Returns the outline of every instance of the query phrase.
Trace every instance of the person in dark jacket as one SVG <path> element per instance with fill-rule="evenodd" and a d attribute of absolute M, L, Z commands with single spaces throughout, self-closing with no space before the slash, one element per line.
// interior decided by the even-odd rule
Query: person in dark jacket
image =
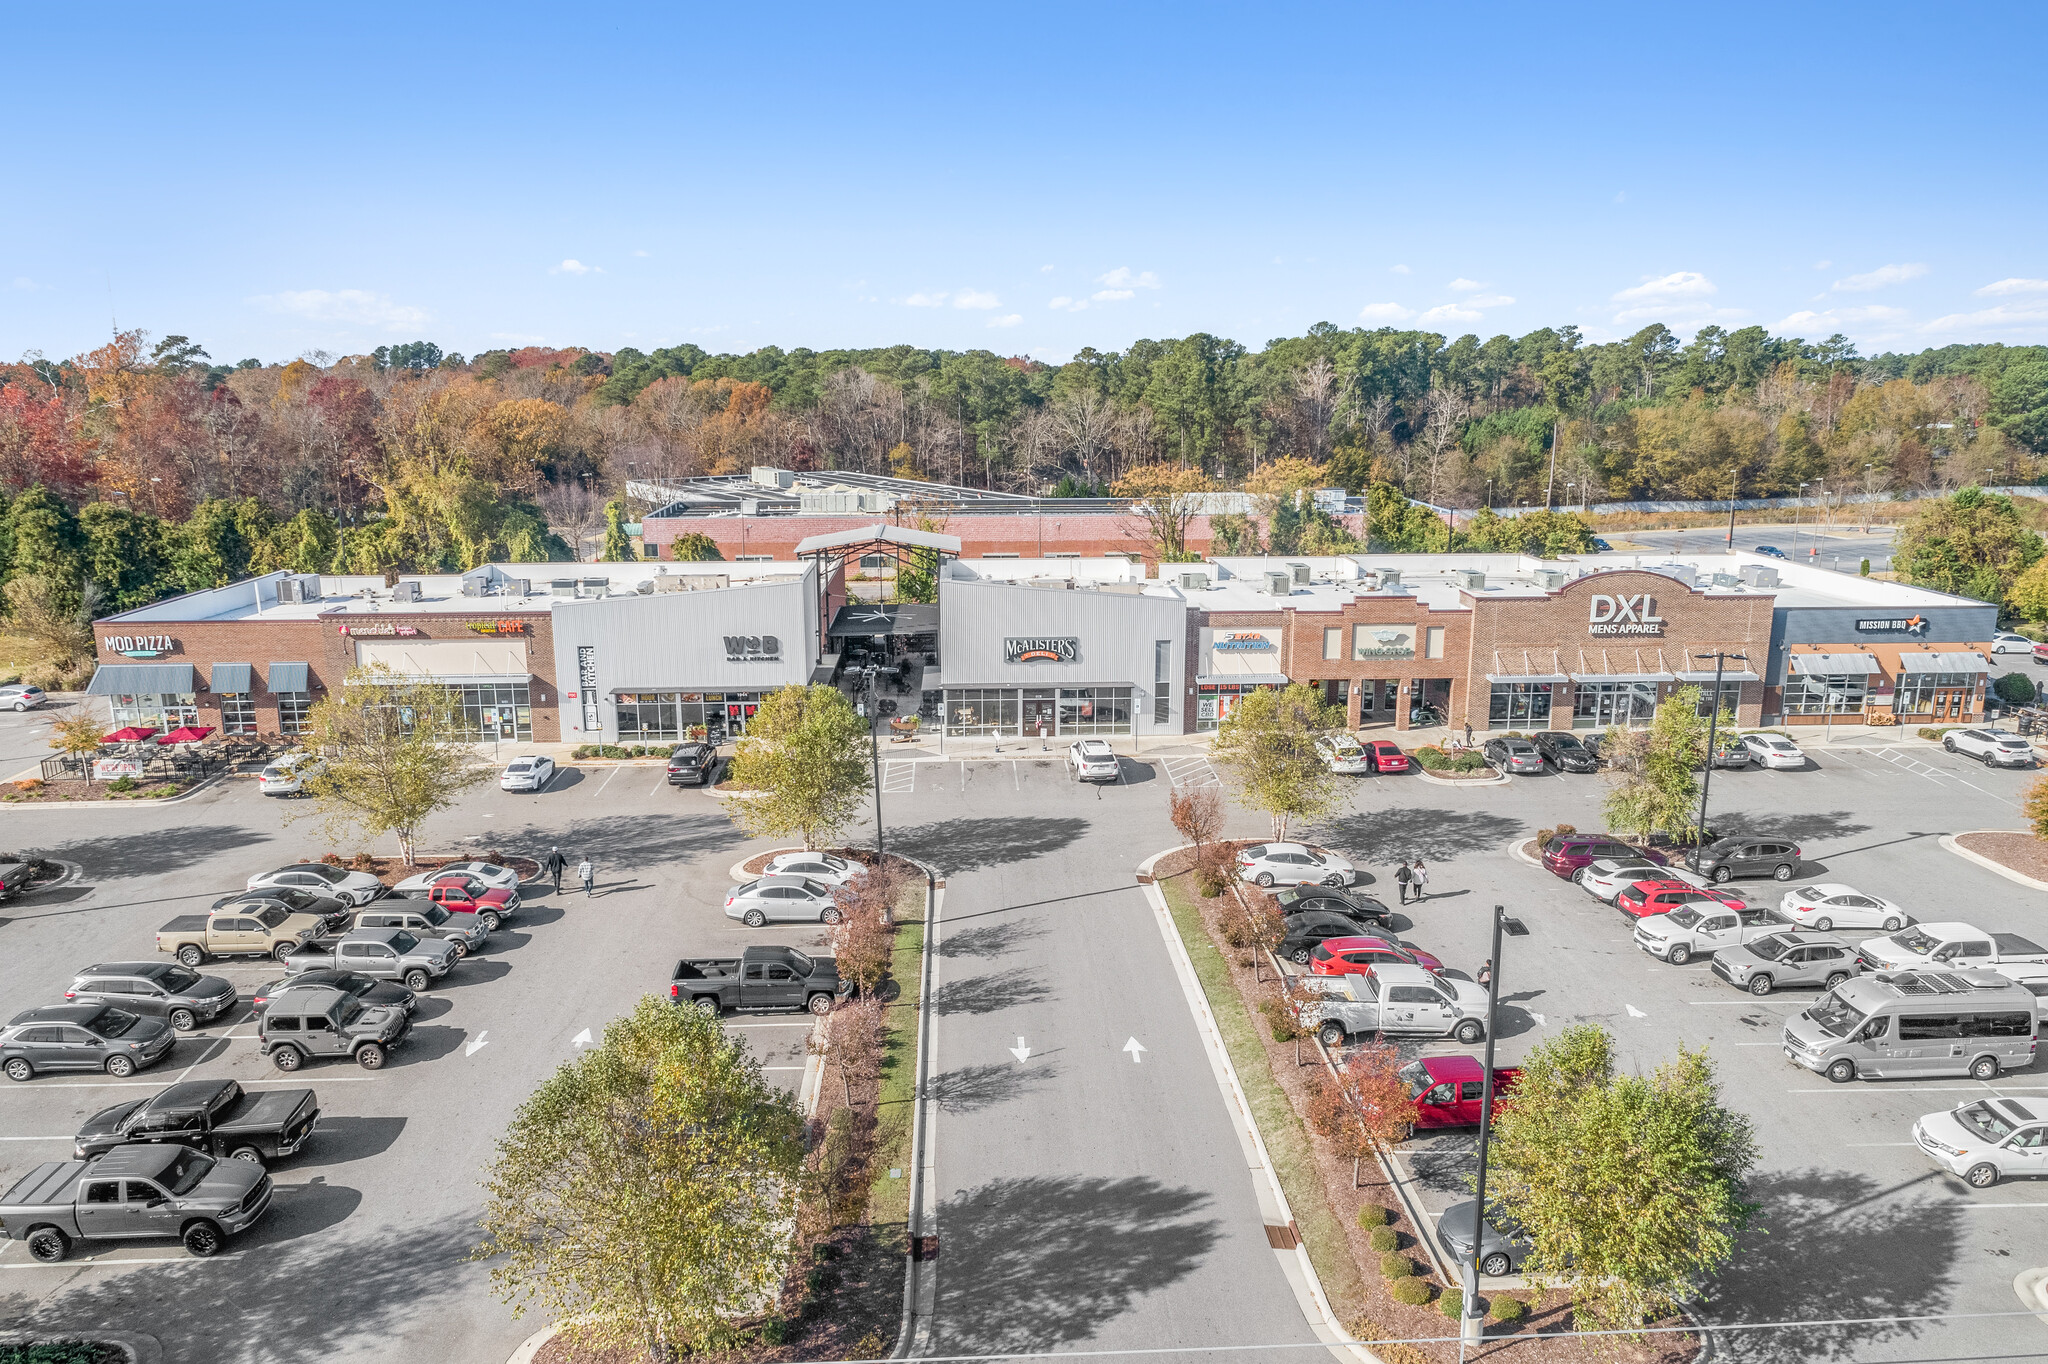
<path fill-rule="evenodd" d="M 552 878 L 554 893 L 560 894 L 562 877 L 568 865 L 568 860 L 558 847 L 552 847 L 543 865 Z"/>
<path fill-rule="evenodd" d="M 1412 874 L 1407 864 L 1403 862 L 1397 864 L 1397 869 L 1395 877 L 1399 890 L 1399 902 L 1404 904 L 1409 901 L 1412 883 Z"/>

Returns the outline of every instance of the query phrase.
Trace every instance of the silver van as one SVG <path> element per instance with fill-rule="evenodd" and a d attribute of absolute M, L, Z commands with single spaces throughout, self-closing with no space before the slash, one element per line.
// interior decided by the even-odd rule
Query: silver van
<path fill-rule="evenodd" d="M 1842 983 L 1812 1006 L 1784 1022 L 1782 1038 L 1787 1058 L 1840 1084 L 1858 1078 L 1904 1078 L 1966 1075 L 1981 1081 L 1995 1080 L 2002 1070 L 2029 1067 L 2036 1053 L 2036 1008 L 2033 994 L 2009 978 L 1987 970 L 1911 970 L 1864 975 Z"/>

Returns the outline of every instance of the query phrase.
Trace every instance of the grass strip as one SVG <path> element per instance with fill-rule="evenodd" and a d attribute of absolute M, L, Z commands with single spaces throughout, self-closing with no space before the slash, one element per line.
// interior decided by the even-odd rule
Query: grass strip
<path fill-rule="evenodd" d="M 912 1172 L 909 1168 L 916 1085 L 918 1009 L 924 936 L 923 912 L 924 886 L 916 885 L 914 904 L 899 905 L 889 974 L 900 992 L 884 1011 L 883 1044 L 877 1111 L 876 1153 L 873 1164 L 878 1173 L 869 1201 L 868 1220 L 880 1235 L 886 1227 L 899 1233 L 907 1222 Z M 903 1178 L 891 1179 L 886 1176 L 889 1169 L 903 1170 Z"/>
<path fill-rule="evenodd" d="M 1352 1320 L 1365 1310 L 1364 1288 L 1343 1231 L 1327 1202 L 1310 1145 L 1311 1137 L 1271 1073 L 1266 1052 L 1256 1033 L 1257 1022 L 1231 979 L 1228 964 L 1212 938 L 1192 894 L 1190 877 L 1183 874 L 1157 881 L 1205 995 L 1309 1255 L 1338 1320 Z"/>

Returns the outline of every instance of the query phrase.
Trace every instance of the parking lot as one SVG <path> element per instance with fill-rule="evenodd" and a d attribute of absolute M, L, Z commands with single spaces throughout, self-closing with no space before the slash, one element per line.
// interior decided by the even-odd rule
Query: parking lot
<path fill-rule="evenodd" d="M 883 796 L 893 846 L 930 860 L 951 878 L 935 969 L 934 1145 L 941 1231 L 940 1342 L 1000 1350 L 1027 1341 L 1216 1343 L 1299 1334 L 1200 1047 L 1130 874 L 1139 858 L 1175 841 L 1164 815 L 1169 792 L 1215 779 L 1198 757 L 1126 758 L 1119 784 L 1077 787 L 1055 749 L 886 765 Z M 254 1053 L 248 1014 L 181 1040 L 167 1062 L 127 1081 L 73 1074 L 0 1087 L 0 1179 L 65 1155 L 82 1117 L 185 1075 L 316 1090 L 323 1118 L 305 1152 L 279 1165 L 275 1211 L 218 1259 L 197 1262 L 169 1243 L 83 1247 L 62 1266 L 35 1265 L 18 1244 L 0 1245 L 0 1309 L 12 1320 L 144 1330 L 190 1361 L 403 1355 L 498 1364 L 537 1323 L 512 1319 L 474 1262 L 479 1173 L 508 1117 L 537 1082 L 644 992 L 664 989 L 675 957 L 767 940 L 817 946 L 818 930 L 744 930 L 719 912 L 731 865 L 756 850 L 708 793 L 668 790 L 655 767 L 570 770 L 539 797 L 480 789 L 428 831 L 425 848 L 594 858 L 599 895 L 532 893 L 527 910 L 423 999 L 414 1037 L 377 1073 L 330 1061 L 282 1078 Z M 1532 930 L 1505 949 L 1500 1060 L 1511 1065 L 1545 1034 L 1582 1019 L 1614 1030 L 1626 1064 L 1649 1069 L 1686 1045 L 1711 1048 L 1730 1103 L 1753 1116 L 1764 1158 L 1752 1191 L 1764 1220 L 1706 1308 L 1714 1320 L 2014 1311 L 2013 1274 L 2048 1262 L 2047 1189 L 2016 1182 L 1977 1194 L 1934 1171 L 1908 1142 L 1911 1119 L 1981 1092 L 2048 1095 L 2048 1068 L 2000 1080 L 1832 1084 L 1785 1061 L 1776 1029 L 1805 996 L 1748 997 L 1710 975 L 1708 960 L 1671 968 L 1636 949 L 1623 916 L 1510 853 L 1541 826 L 1598 828 L 1604 781 L 1555 775 L 1461 788 L 1408 776 L 1356 779 L 1343 810 L 1312 834 L 1365 867 L 1389 902 L 1392 860 L 1426 860 L 1431 897 L 1407 910 L 1403 935 L 1469 975 L 1486 955 L 1491 906 L 1501 902 Z M 306 806 L 267 802 L 236 780 L 172 806 L 6 811 L 6 842 L 78 863 L 79 880 L 0 908 L 0 993 L 10 1012 L 54 999 L 80 965 L 152 955 L 154 929 L 274 865 L 326 849 Z M 1722 830 L 1784 833 L 1808 859 L 1793 884 L 1839 880 L 1901 902 L 1914 913 L 2042 938 L 2039 897 L 1937 846 L 1940 834 L 2016 825 L 2030 772 L 1991 771 L 1922 743 L 1821 749 L 1807 772 L 1717 772 L 1711 819 Z M 2025 1354 L 2039 1324 L 2013 1318 L 1724 1339 L 1721 1349 L 1747 1358 L 1974 1359 Z M 804 1020 L 774 1016 L 733 1021 L 777 1081 L 795 1088 L 804 1061 Z M 1417 1141 L 1409 1161 L 1436 1206 L 1460 1196 L 1469 1134 Z M 271 964 L 208 964 L 244 991 L 279 974 Z M 1785 884 L 1735 882 L 1753 902 L 1775 904 Z M 1233 835 L 1264 835 L 1264 819 L 1236 812 Z M 1022 1254 L 1044 1279 L 1029 1290 L 1011 1273 Z M 1151 1229 L 1185 1216 L 1170 1248 Z"/>

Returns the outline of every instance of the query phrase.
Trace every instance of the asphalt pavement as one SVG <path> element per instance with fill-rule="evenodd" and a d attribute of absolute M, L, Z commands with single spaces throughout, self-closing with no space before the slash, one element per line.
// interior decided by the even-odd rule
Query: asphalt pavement
<path fill-rule="evenodd" d="M 1836 513 L 1833 525 L 1779 523 L 1760 525 L 1737 525 L 1733 537 L 1734 549 L 1752 551 L 1766 545 L 1775 547 L 1791 560 L 1849 574 L 1859 574 L 1862 559 L 1869 558 L 1872 572 L 1889 570 L 1895 527 L 1877 524 L 1868 530 L 1846 519 L 1853 508 Z M 1725 552 L 1730 546 L 1726 525 L 1675 530 L 1649 530 L 1607 533 L 1606 537 L 1618 551 L 1680 554 Z"/>

